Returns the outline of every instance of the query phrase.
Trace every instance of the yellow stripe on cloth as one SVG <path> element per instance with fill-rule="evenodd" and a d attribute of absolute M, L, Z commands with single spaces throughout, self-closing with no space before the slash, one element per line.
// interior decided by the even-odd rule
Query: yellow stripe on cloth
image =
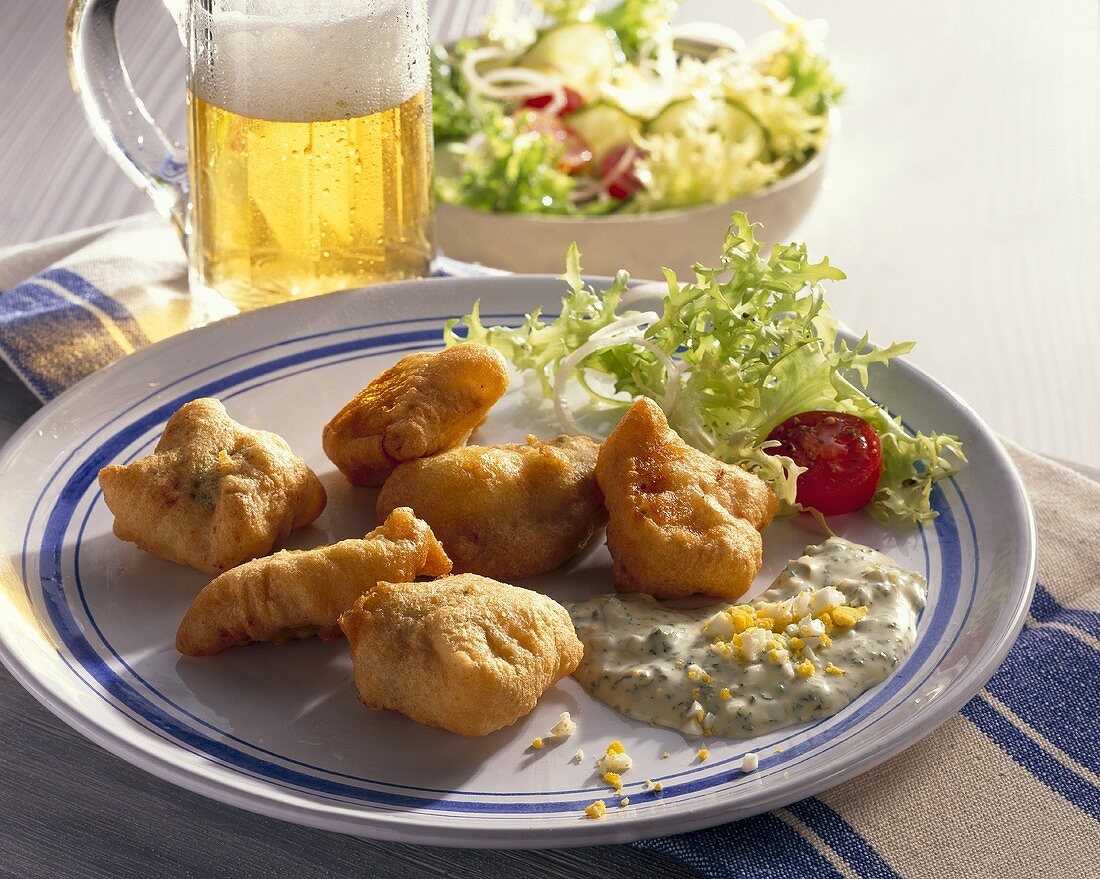
<path fill-rule="evenodd" d="M 51 291 L 72 304 L 88 312 L 99 321 L 106 333 L 117 346 L 126 354 L 132 353 L 136 350 L 134 346 L 110 316 L 89 301 L 73 294 L 57 283 L 39 278 L 38 283 L 48 287 Z"/>

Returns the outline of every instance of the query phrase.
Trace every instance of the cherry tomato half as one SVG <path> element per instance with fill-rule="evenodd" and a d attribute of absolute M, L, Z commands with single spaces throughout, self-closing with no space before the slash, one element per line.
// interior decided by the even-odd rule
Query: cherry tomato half
<path fill-rule="evenodd" d="M 564 94 L 565 102 L 555 115 L 559 117 L 570 114 L 585 104 L 584 98 L 572 88 L 564 87 Z M 553 101 L 554 95 L 551 91 L 533 96 L 525 100 L 523 106 L 532 109 L 541 109 L 546 107 Z"/>
<path fill-rule="evenodd" d="M 559 168 L 569 174 L 575 174 L 588 165 L 592 159 L 592 152 L 586 141 L 571 128 L 559 119 L 551 115 L 533 110 L 525 110 L 517 112 L 514 117 L 522 128 L 548 136 L 562 145 L 563 149 L 558 158 Z"/>
<path fill-rule="evenodd" d="M 622 144 L 611 149 L 600 162 L 600 174 L 604 187 L 611 196 L 620 201 L 630 197 L 643 185 L 635 172 L 636 160 L 642 156 L 642 152 L 632 144 Z M 633 152 L 633 157 L 626 159 L 628 152 Z"/>
<path fill-rule="evenodd" d="M 807 469 L 797 479 L 797 501 L 804 506 L 815 508 L 825 515 L 838 515 L 862 509 L 872 500 L 882 471 L 882 451 L 880 439 L 873 427 L 865 420 L 849 414 L 824 411 L 811 411 L 794 416 L 778 426 L 769 434 L 768 439 L 779 441 L 780 445 L 766 449 L 767 453 L 785 455 Z"/>

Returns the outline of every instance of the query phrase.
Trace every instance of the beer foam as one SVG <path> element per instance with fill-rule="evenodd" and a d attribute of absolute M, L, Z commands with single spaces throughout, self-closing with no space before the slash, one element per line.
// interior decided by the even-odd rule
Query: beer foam
<path fill-rule="evenodd" d="M 320 121 L 365 116 L 403 103 L 429 85 L 429 36 L 424 3 L 417 0 L 216 0 L 209 12 L 196 7 L 191 24 L 192 54 L 192 91 L 203 100 L 239 115 L 275 121 Z"/>

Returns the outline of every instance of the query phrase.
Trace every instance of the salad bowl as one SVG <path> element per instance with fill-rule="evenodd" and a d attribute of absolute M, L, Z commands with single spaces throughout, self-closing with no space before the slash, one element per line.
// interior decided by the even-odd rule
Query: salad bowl
<path fill-rule="evenodd" d="M 787 241 L 814 204 L 823 181 L 831 142 L 836 137 L 838 114 L 834 109 L 830 117 L 831 134 L 829 143 L 798 170 L 756 193 L 727 202 L 645 213 L 624 213 L 577 217 L 569 216 L 498 213 L 439 202 L 437 206 L 436 224 L 438 245 L 446 256 L 509 271 L 551 273 L 560 271 L 561 255 L 574 241 L 585 256 L 584 269 L 594 274 L 612 275 L 621 267 L 637 278 L 659 278 L 662 266 L 690 276 L 692 264 L 718 255 L 700 253 L 700 242 L 712 241 L 717 248 L 734 211 L 745 211 L 754 222 L 762 223 L 774 241 Z"/>
<path fill-rule="evenodd" d="M 557 272 L 561 255 L 574 241 L 586 256 L 586 271 L 610 275 L 623 268 L 636 278 L 659 277 L 662 266 L 690 276 L 692 265 L 719 255 L 700 251 L 699 241 L 720 242 L 733 212 L 743 212 L 767 228 L 772 241 L 787 240 L 811 207 L 820 189 L 837 122 L 835 107 L 845 91 L 824 51 L 825 21 L 807 21 L 771 1 L 764 10 L 776 26 L 749 40 L 731 27 L 711 22 L 672 23 L 677 4 L 663 0 L 624 0 L 606 9 L 588 0 L 540 4 L 545 14 L 540 22 L 507 13 L 504 3 L 476 35 L 434 48 L 432 72 L 438 243 L 447 256 L 510 271 Z"/>

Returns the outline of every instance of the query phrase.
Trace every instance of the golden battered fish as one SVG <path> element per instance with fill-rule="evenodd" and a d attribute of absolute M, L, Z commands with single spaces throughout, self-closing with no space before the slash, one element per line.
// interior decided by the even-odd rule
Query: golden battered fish
<path fill-rule="evenodd" d="M 416 721 L 467 736 L 484 735 L 509 725 L 532 710 L 541 694 L 575 669 L 584 653 L 566 609 L 544 595 L 472 574 L 459 574 L 424 583 L 382 583 L 357 601 L 354 608 L 340 617 L 340 625 L 349 641 L 360 700 L 370 708 L 397 710 Z"/>
<path fill-rule="evenodd" d="M 196 597 L 179 628 L 175 644 L 180 653 L 191 656 L 213 655 L 233 646 L 265 641 L 283 641 L 317 634 L 329 641 L 339 638 L 338 617 L 351 608 L 358 597 L 384 580 L 411 580 L 419 576 L 437 577 L 451 571 L 450 561 L 429 527 L 406 509 L 397 509 L 378 527 L 365 536 L 306 551 L 285 551 L 238 566 L 213 580 Z"/>
<path fill-rule="evenodd" d="M 672 599 L 702 593 L 730 601 L 745 593 L 761 566 L 762 540 L 760 532 L 770 524 L 778 507 L 777 497 L 768 485 L 742 468 L 722 463 L 686 444 L 669 426 L 663 412 L 655 402 L 643 397 L 631 407 L 600 449 L 595 472 L 609 511 L 607 545 L 613 559 L 613 575 L 617 591 L 647 593 L 659 598 Z"/>
<path fill-rule="evenodd" d="M 424 352 L 407 355 L 377 377 L 351 401 L 324 427 L 323 446 L 326 454 L 354 485 L 380 485 L 398 464 L 463 445 L 494 404 L 506 391 L 509 381 L 508 366 L 500 353 L 480 344 L 463 344 L 438 352 Z"/>
<path fill-rule="evenodd" d="M 533 576 L 559 567 L 586 545 L 595 530 L 606 521 L 606 513 L 594 473 L 599 445 L 586 436 L 560 436 L 546 443 L 528 435 L 526 443 L 463 447 L 400 465 L 389 476 L 377 500 L 377 514 L 380 519 L 399 506 L 408 506 L 427 522 L 449 552 L 456 573 L 471 572 L 506 580 Z"/>
<path fill-rule="evenodd" d="M 114 534 L 154 555 L 210 573 L 219 573 L 250 559 L 269 553 L 286 539 L 290 532 L 315 520 L 326 506 L 326 492 L 315 474 L 281 437 L 266 431 L 249 429 L 232 420 L 219 400 L 204 397 L 185 404 L 170 418 L 152 455 L 127 465 L 110 465 L 100 470 L 99 481 L 107 506 L 114 515 Z"/>

